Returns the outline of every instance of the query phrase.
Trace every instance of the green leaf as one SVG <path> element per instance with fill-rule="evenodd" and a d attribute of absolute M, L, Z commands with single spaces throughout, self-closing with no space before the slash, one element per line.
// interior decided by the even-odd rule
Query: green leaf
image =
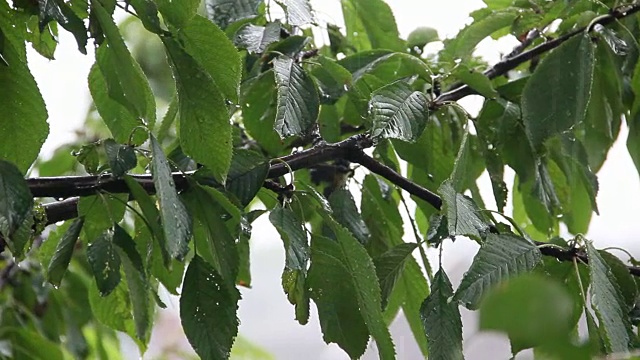
<path fill-rule="evenodd" d="M 473 200 L 466 196 L 456 192 L 450 182 L 448 181 L 441 185 L 438 191 L 442 198 L 442 210 L 446 217 L 449 235 L 453 236 L 458 235 L 470 236 L 476 239 L 480 239 L 484 237 L 488 231 L 489 227 L 483 217 L 480 211 L 473 201 Z"/>
<path fill-rule="evenodd" d="M 483 302 L 480 311 L 480 329 L 502 331 L 506 333 L 513 344 L 520 344 L 521 348 L 569 342 L 568 335 L 575 324 L 572 321 L 573 301 L 568 292 L 563 286 L 550 278 L 529 275 L 519 277 L 509 281 L 505 285 L 492 290 Z"/>
<path fill-rule="evenodd" d="M 632 275 L 630 274 L 629 269 L 618 257 L 604 250 L 599 250 L 600 255 L 610 268 L 624 300 L 624 304 L 629 308 L 634 308 L 638 294 L 638 290 L 636 282 Z"/>
<path fill-rule="evenodd" d="M 389 50 L 385 50 L 378 49 L 372 50 L 360 51 L 352 55 L 350 55 L 338 61 L 338 63 L 352 73 L 362 72 L 363 69 L 371 68 L 373 64 L 382 61 L 387 58 L 392 56 L 394 54 L 399 54 Z"/>
<path fill-rule="evenodd" d="M 367 75 L 375 76 L 380 81 L 390 83 L 395 80 L 412 78 L 417 75 L 419 79 L 426 81 L 430 83 L 432 72 L 428 65 L 421 58 L 401 52 L 375 51 L 370 52 L 363 52 L 361 57 L 357 54 L 339 61 L 342 66 L 352 71 L 354 82 L 356 82 Z"/>
<path fill-rule="evenodd" d="M 184 152 L 194 160 L 207 166 L 220 182 L 224 182 L 231 162 L 232 153 L 231 130 L 227 108 L 222 93 L 214 81 L 209 75 L 207 69 L 199 65 L 196 59 L 188 54 L 177 41 L 171 38 L 162 38 L 171 62 L 178 90 L 180 121 L 179 126 L 180 144 Z"/>
<path fill-rule="evenodd" d="M 160 12 L 165 20 L 175 27 L 180 28 L 184 26 L 195 16 L 200 5 L 201 0 L 184 0 L 180 1 L 172 0 L 156 0 Z"/>
<path fill-rule="evenodd" d="M 398 81 L 385 86 L 373 92 L 369 105 L 372 122 L 371 134 L 375 138 L 394 138 L 409 141 L 414 141 L 418 139 L 425 127 L 428 117 L 428 101 L 426 97 L 423 93 L 416 91 L 412 91 L 408 84 L 404 81 Z"/>
<path fill-rule="evenodd" d="M 20 261 L 24 259 L 25 255 L 25 248 L 30 249 L 31 248 L 26 246 L 33 240 L 36 234 L 34 212 L 34 210 L 30 210 L 27 214 L 25 220 L 16 230 L 9 239 L 5 239 L 6 244 L 15 259 Z M 40 223 L 39 226 L 43 226 Z"/>
<path fill-rule="evenodd" d="M 277 22 L 270 22 L 265 26 L 257 26 L 252 24 L 248 24 L 239 30 L 236 34 L 235 39 L 235 43 L 238 47 L 247 49 L 249 53 L 260 54 L 264 53 L 269 45 L 280 40 L 281 23 Z"/>
<path fill-rule="evenodd" d="M 277 3 L 282 6 L 285 11 L 286 16 L 288 24 L 292 26 L 303 26 L 314 22 L 313 11 L 309 0 L 276 0 L 276 4 Z"/>
<path fill-rule="evenodd" d="M 54 20 L 65 29 L 73 34 L 76 40 L 80 52 L 86 55 L 87 35 L 87 30 L 84 25 L 82 20 L 76 15 L 68 4 L 61 0 L 38 0 L 40 10 L 39 15 L 39 20 L 40 31 L 42 31 L 47 23 Z"/>
<path fill-rule="evenodd" d="M 589 163 L 593 171 L 597 172 L 602 166 L 609 150 L 618 136 L 621 123 L 623 108 L 622 103 L 623 95 L 622 75 L 614 54 L 604 46 L 597 46 L 596 51 L 591 98 L 590 99 L 585 120 L 582 127 L 585 133 L 581 136 L 581 131 L 576 131 L 576 135 L 580 137 L 588 154 Z M 633 72 L 632 89 L 640 87 L 640 67 Z M 633 108 L 637 105 L 633 104 L 630 116 L 626 117 L 630 127 L 636 113 Z M 630 153 L 634 159 L 635 153 Z"/>
<path fill-rule="evenodd" d="M 461 317 L 457 303 L 449 300 L 453 295 L 453 289 L 449 279 L 442 268 L 435 275 L 431 287 L 430 295 L 425 299 L 420 308 L 420 314 L 429 345 L 429 359 L 463 359 L 462 346 L 462 326 Z"/>
<path fill-rule="evenodd" d="M 196 255 L 191 261 L 186 272 L 180 302 L 180 315 L 184 331 L 190 343 L 201 358 L 206 360 L 213 359 L 228 359 L 235 338 L 237 334 L 239 322 L 236 313 L 240 294 L 234 286 L 229 287 L 228 282 L 201 258 Z"/>
<path fill-rule="evenodd" d="M 101 45 L 96 55 L 96 60 L 105 79 L 110 96 L 123 105 L 137 118 L 142 118 L 151 129 L 155 121 L 155 101 L 148 81 L 137 62 L 132 57 L 114 21 L 99 2 L 94 2 L 93 7 L 93 12 L 98 20 L 108 43 Z"/>
<path fill-rule="evenodd" d="M 522 97 L 522 103 L 523 121 L 528 138 L 536 151 L 540 152 L 544 143 L 548 138 L 570 129 L 584 121 L 588 104 L 591 94 L 594 63 L 594 46 L 589 35 L 585 33 L 581 36 L 576 36 L 568 40 L 543 59 L 525 86 Z"/>
<path fill-rule="evenodd" d="M 361 244 L 365 245 L 368 243 L 370 235 L 368 228 L 358 210 L 352 195 L 351 192 L 346 189 L 337 189 L 330 194 L 329 201 L 334 217 L 340 224 L 348 229 Z"/>
<path fill-rule="evenodd" d="M 241 204 L 246 207 L 253 199 L 262 186 L 267 176 L 269 168 L 269 162 L 261 155 L 253 151 L 242 149 L 235 149 L 228 175 L 227 181 L 225 186 L 227 190 L 236 195 Z"/>
<path fill-rule="evenodd" d="M 337 107 L 335 105 L 331 105 L 323 104 L 320 109 L 318 121 L 318 125 L 320 134 L 322 138 L 326 141 L 330 143 L 334 143 L 340 141 L 342 135 L 340 116 L 339 116 Z M 320 96 L 324 98 L 324 94 Z"/>
<path fill-rule="evenodd" d="M 0 160 L 0 233 L 3 238 L 11 240 L 12 237 L 25 220 L 30 213 L 33 206 L 33 197 L 19 169 L 12 163 L 4 160 Z"/>
<path fill-rule="evenodd" d="M 579 140 L 565 135 L 549 142 L 550 151 L 553 162 L 548 165 L 554 186 L 560 202 L 563 214 L 563 220 L 567 225 L 569 231 L 575 234 L 587 232 L 593 210 L 598 212 L 596 198 L 599 187 L 597 177 L 590 169 L 586 151 Z"/>
<path fill-rule="evenodd" d="M 119 222 L 124 216 L 128 194 L 118 194 L 110 195 L 102 194 L 93 196 L 81 197 L 78 202 L 78 215 L 85 218 L 85 222 L 82 231 L 84 235 L 83 239 L 88 242 L 102 235 L 105 230 L 111 228 L 113 224 Z"/>
<path fill-rule="evenodd" d="M 404 269 L 397 283 L 394 293 L 399 290 L 404 292 L 404 301 L 402 305 L 403 312 L 415 339 L 422 352 L 423 356 L 427 357 L 430 352 L 423 324 L 421 317 L 420 308 L 423 301 L 430 293 L 428 283 L 420 267 L 414 258 L 410 257 L 405 262 Z"/>
<path fill-rule="evenodd" d="M 476 255 L 471 266 L 463 278 L 456 292 L 454 299 L 461 302 L 466 307 L 471 310 L 478 309 L 481 301 L 488 291 L 494 286 L 508 279 L 530 271 L 541 261 L 542 256 L 539 249 L 535 245 L 523 238 L 514 235 L 504 234 L 499 235 L 489 234 Z"/>
<path fill-rule="evenodd" d="M 153 305 L 151 307 L 150 288 L 140 255 L 135 248 L 135 242 L 126 231 L 116 224 L 114 227 L 113 241 L 122 252 L 119 251 L 119 256 L 121 260 L 123 269 L 128 287 L 136 333 L 139 340 L 146 343 L 150 334 L 152 319 Z"/>
<path fill-rule="evenodd" d="M 149 228 L 151 234 L 161 246 L 163 253 L 163 259 L 167 264 L 169 261 L 169 257 L 166 251 L 166 240 L 164 236 L 164 231 L 161 222 L 161 217 L 153 199 L 135 179 L 130 176 L 125 175 L 123 179 L 127 185 L 133 198 L 137 202 L 144 217 L 145 223 Z"/>
<path fill-rule="evenodd" d="M 241 231 L 240 237 L 236 246 L 238 254 L 239 265 L 238 266 L 238 275 L 236 279 L 236 284 L 250 288 L 252 283 L 251 268 L 250 243 L 251 227 L 250 223 L 245 223 Z"/>
<path fill-rule="evenodd" d="M 151 275 L 159 280 L 162 284 L 171 294 L 175 295 L 179 294 L 177 289 L 181 286 L 184 274 L 185 267 L 185 263 L 171 258 L 167 254 L 165 245 L 158 240 L 154 240 L 149 229 L 144 224 L 141 219 L 137 219 L 135 239 L 138 248 L 142 252 L 146 250 L 146 265 Z M 160 233 L 164 233 L 159 220 L 158 225 Z"/>
<path fill-rule="evenodd" d="M 312 239 L 311 254 L 311 263 L 306 284 L 310 290 L 310 295 L 317 307 L 320 324 L 323 334 L 323 338 L 326 343 L 336 343 L 352 358 L 359 358 L 365 352 L 369 337 L 369 332 L 367 326 L 359 309 L 359 303 L 357 299 L 356 289 L 353 284 L 353 279 L 349 274 L 349 270 L 341 260 L 344 256 L 339 244 L 332 240 L 315 234 Z"/>
<path fill-rule="evenodd" d="M 87 258 L 101 296 L 108 296 L 119 284 L 121 279 L 120 270 L 121 260 L 119 255 L 116 250 L 113 240 L 113 230 L 110 229 L 105 231 L 102 235 L 90 242 L 87 248 Z"/>
<path fill-rule="evenodd" d="M 284 145 L 274 127 L 276 115 L 277 92 L 274 86 L 274 75 L 273 71 L 268 71 L 263 73 L 253 80 L 248 80 L 243 86 L 241 103 L 243 123 L 248 134 L 257 141 L 260 145 L 268 154 L 276 156 L 280 154 Z"/>
<path fill-rule="evenodd" d="M 482 73 L 465 65 L 460 64 L 452 71 L 452 75 L 470 87 L 484 97 L 492 99 L 498 97 L 498 92 L 494 89 L 493 85 L 488 77 Z"/>
<path fill-rule="evenodd" d="M 275 77 L 278 93 L 276 118 L 274 127 L 282 139 L 294 135 L 303 135 L 309 132 L 312 126 L 316 121 L 319 111 L 319 103 L 317 90 L 313 81 L 303 68 L 291 58 L 282 56 L 275 59 L 273 63 L 274 65 Z"/>
<path fill-rule="evenodd" d="M 396 22 L 390 7 L 383 0 L 342 0 L 342 8 L 345 19 L 347 38 L 358 50 L 379 49 L 385 49 L 403 51 L 404 47 L 403 41 L 399 37 L 399 33 L 397 27 Z"/>
<path fill-rule="evenodd" d="M 530 186 L 520 186 L 520 179 L 516 176 L 512 190 L 513 218 L 516 223 L 521 227 L 530 238 L 541 241 L 546 241 L 552 233 L 557 230 L 558 225 L 557 221 L 554 223 L 552 218 L 544 206 L 532 195 Z"/>
<path fill-rule="evenodd" d="M 113 139 L 106 139 L 103 143 L 109 164 L 113 177 L 120 177 L 128 171 L 134 168 L 137 164 L 137 160 L 134 149 L 132 146 L 125 145 L 116 143 Z"/>
<path fill-rule="evenodd" d="M 386 183 L 372 175 L 367 175 L 364 180 L 363 185 L 363 191 L 361 203 L 362 216 L 371 234 L 370 240 L 367 246 L 369 252 L 374 257 L 380 255 L 399 242 L 403 237 L 403 221 L 398 209 L 398 205 L 395 199 L 391 197 L 390 189 Z"/>
<path fill-rule="evenodd" d="M 316 80 L 319 89 L 320 99 L 323 104 L 333 104 L 344 94 L 352 83 L 352 76 L 350 72 L 336 61 L 324 56 L 319 56 L 314 60 L 318 62 L 319 66 L 314 67 L 311 73 Z"/>
<path fill-rule="evenodd" d="M 271 211 L 269 218 L 270 221 L 280 234 L 283 240 L 285 247 L 285 263 L 287 269 L 296 270 L 306 270 L 308 259 L 309 261 L 309 246 L 306 231 L 303 224 L 298 219 L 291 209 L 283 207 L 277 207 Z"/>
<path fill-rule="evenodd" d="M 15 22 L 8 8 L 8 4 L 0 5 L 0 51 L 2 55 L 0 61 L 0 105 L 2 111 L 0 115 L 0 131 L 3 135 L 3 139 L 0 143 L 0 159 L 14 163 L 21 172 L 25 173 L 36 158 L 49 132 L 49 127 L 46 120 L 48 116 L 44 101 L 35 81 L 27 65 L 25 45 L 19 27 L 15 27 Z"/>
<path fill-rule="evenodd" d="M 428 221 L 428 230 L 425 236 L 428 244 L 436 247 L 440 245 L 444 239 L 450 238 L 448 225 L 446 217 L 442 214 L 434 213 L 429 217 Z"/>
<path fill-rule="evenodd" d="M 468 183 L 467 178 L 468 174 L 468 170 L 473 160 L 471 156 L 471 152 L 468 127 L 464 134 L 457 155 L 455 159 L 453 169 L 447 183 L 451 185 L 456 192 L 462 192 L 467 189 Z"/>
<path fill-rule="evenodd" d="M 158 130 L 157 131 L 157 137 L 158 141 L 162 142 L 169 134 L 176 119 L 178 115 L 178 104 L 179 106 L 178 98 L 175 94 L 169 103 L 167 110 L 163 117 L 162 121 Z"/>
<path fill-rule="evenodd" d="M 444 53 L 448 59 L 452 60 L 459 59 L 466 59 L 470 57 L 478 43 L 495 32 L 512 24 L 519 14 L 513 9 L 492 11 L 490 15 L 485 17 L 478 21 L 475 21 L 461 30 L 455 37 L 445 42 L 445 48 Z"/>
<path fill-rule="evenodd" d="M 314 205 L 320 210 L 326 213 L 330 214 L 334 213 L 328 200 L 314 188 L 314 186 L 308 183 L 298 180 L 296 186 L 298 186 L 299 190 L 296 194 L 302 197 L 309 196 L 315 203 Z"/>
<path fill-rule="evenodd" d="M 436 190 L 452 174 L 456 157 L 456 148 L 459 146 L 455 140 L 460 135 L 453 135 L 457 132 L 455 124 L 455 120 L 446 113 L 437 112 L 431 116 L 438 121 L 428 121 L 427 125 L 420 138 L 414 143 L 409 143 L 398 141 L 393 141 L 394 147 L 400 158 L 406 161 L 413 166 L 408 167 L 411 178 L 432 190 Z M 430 215 L 430 210 L 424 213 Z"/>
<path fill-rule="evenodd" d="M 374 264 L 376 269 L 376 273 L 381 287 L 382 309 L 386 308 L 388 300 L 399 278 L 403 271 L 405 263 L 411 256 L 411 253 L 417 248 L 418 244 L 414 243 L 402 243 L 395 246 L 386 252 L 374 259 Z"/>
<path fill-rule="evenodd" d="M 56 22 L 51 22 L 45 26 L 43 30 L 40 32 L 38 19 L 35 17 L 31 17 L 27 24 L 26 23 L 28 31 L 25 37 L 27 41 L 31 43 L 32 47 L 41 55 L 50 60 L 55 60 L 54 54 L 57 47 L 58 28 Z M 3 62 L 3 64 L 7 64 Z"/>
<path fill-rule="evenodd" d="M 480 144 L 480 148 L 485 160 L 487 171 L 490 177 L 494 195 L 498 210 L 502 212 L 507 202 L 508 192 L 507 186 L 504 180 L 504 174 L 505 160 L 502 155 L 503 148 L 499 146 L 505 143 L 501 139 L 501 134 L 500 130 L 505 122 L 504 118 L 514 113 L 516 106 L 510 102 L 506 102 L 504 107 L 497 101 L 487 100 L 485 103 L 476 121 L 478 125 L 476 128 Z M 519 108 L 517 108 L 517 115 L 519 118 Z"/>
<path fill-rule="evenodd" d="M 47 267 L 47 280 L 54 286 L 59 286 L 69 264 L 77 241 L 85 219 L 81 217 L 75 219 L 69 228 L 67 229 L 58 243 Z"/>
<path fill-rule="evenodd" d="M 324 220 L 338 238 L 336 242 L 338 251 L 337 260 L 342 261 L 348 276 L 352 281 L 359 307 L 360 313 L 371 335 L 376 342 L 380 359 L 395 359 L 395 349 L 388 329 L 383 318 L 381 303 L 380 285 L 375 274 L 375 267 L 372 260 L 363 246 L 343 227 L 325 214 Z"/>
<path fill-rule="evenodd" d="M 93 316 L 101 323 L 112 329 L 124 332 L 130 335 L 134 340 L 136 339 L 135 328 L 135 324 L 131 314 L 131 306 L 124 282 L 121 282 L 108 296 L 101 296 L 95 286 L 90 286 L 88 296 Z M 144 345 L 138 342 L 137 344 L 144 350 Z"/>
<path fill-rule="evenodd" d="M 137 15 L 141 21 L 143 25 L 148 31 L 158 34 L 162 34 L 163 32 L 158 15 L 158 8 L 155 2 L 151 0 L 129 0 L 129 4 L 133 7 Z"/>
<path fill-rule="evenodd" d="M 606 350 L 604 344 L 603 333 L 596 322 L 593 314 L 589 311 L 585 311 L 585 317 L 586 319 L 589 338 L 589 345 L 599 353 L 604 353 Z"/>
<path fill-rule="evenodd" d="M 2 330 L 0 330 L 0 336 L 3 340 L 3 343 L 8 342 L 10 354 L 9 358 L 17 359 L 60 360 L 66 359 L 65 355 L 61 350 L 60 345 L 44 337 L 39 333 L 28 328 L 16 328 L 3 326 Z"/>
<path fill-rule="evenodd" d="M 191 233 L 191 220 L 187 211 L 184 205 L 178 197 L 174 182 L 168 162 L 160 146 L 153 135 L 150 135 L 151 145 L 151 150 L 153 155 L 152 164 L 152 174 L 160 209 L 161 219 L 164 231 L 164 238 L 166 239 L 165 248 L 170 257 L 182 260 L 189 250 L 188 243 Z"/>
<path fill-rule="evenodd" d="M 429 27 L 418 27 L 409 34 L 407 40 L 407 46 L 411 49 L 416 48 L 423 49 L 426 44 L 440 40 L 437 30 L 433 28 Z"/>
<path fill-rule="evenodd" d="M 235 239 L 227 228 L 223 219 L 224 210 L 220 206 L 215 198 L 211 196 L 211 190 L 203 187 L 191 181 L 190 188 L 182 196 L 188 206 L 190 212 L 193 219 L 193 225 L 194 244 L 196 253 L 213 266 L 216 271 L 230 286 L 234 286 L 237 277 L 239 265 L 238 253 L 236 246 Z"/>
<path fill-rule="evenodd" d="M 282 286 L 290 303 L 295 306 L 295 318 L 302 326 L 308 323 L 310 312 L 310 291 L 307 286 L 306 278 L 305 274 L 307 270 L 292 270 L 284 269 L 282 276 Z"/>
<path fill-rule="evenodd" d="M 97 63 L 92 66 L 89 74 L 88 83 L 92 98 L 100 116 L 116 141 L 120 143 L 127 143 L 130 139 L 132 133 L 136 127 L 144 125 L 143 121 L 130 112 L 127 107 L 110 96 L 108 86 L 104 76 Z M 146 139 L 144 132 L 138 132 L 132 139 L 135 144 L 142 144 Z M 105 57 L 106 52 L 99 48 L 97 52 L 97 57 Z M 86 170 L 91 173 L 90 169 Z"/>
<path fill-rule="evenodd" d="M 630 335 L 632 334 L 628 316 L 628 310 L 625 304 L 620 288 L 610 267 L 605 261 L 600 253 L 596 250 L 591 241 L 586 241 L 586 249 L 589 260 L 591 305 L 598 318 L 602 335 L 607 353 L 627 352 L 631 341 Z"/>
<path fill-rule="evenodd" d="M 258 9 L 263 0 L 206 0 L 205 2 L 209 19 L 210 19 L 219 26 L 224 29 L 230 24 L 240 20 L 252 18 L 258 15 Z"/>
<path fill-rule="evenodd" d="M 240 81 L 242 73 L 241 60 L 237 50 L 233 44 L 222 30 L 210 21 L 196 14 L 178 33 L 177 37 L 186 52 L 195 59 L 211 78 L 224 97 L 235 103 L 238 103 L 238 94 Z"/>

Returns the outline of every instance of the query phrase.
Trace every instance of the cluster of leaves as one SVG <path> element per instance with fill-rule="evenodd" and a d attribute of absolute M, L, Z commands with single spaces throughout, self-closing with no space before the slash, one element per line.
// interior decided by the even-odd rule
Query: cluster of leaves
<path fill-rule="evenodd" d="M 425 44 L 439 40 L 434 29 L 420 28 L 401 40 L 391 9 L 381 0 L 341 0 L 346 30 L 327 24 L 328 45 L 316 44 L 310 29 L 317 26 L 309 1 L 207 0 L 203 9 L 199 0 L 14 0 L 12 5 L 0 1 L 0 128 L 4 137 L 0 145 L 0 231 L 3 248 L 0 276 L 0 353 L 17 358 L 117 357 L 116 330 L 130 335 L 144 352 L 151 332 L 156 306 L 164 307 L 158 289 L 180 296 L 180 314 L 186 335 L 198 355 L 206 359 L 228 359 L 238 331 L 238 286 L 251 287 L 249 244 L 252 222 L 265 212 L 281 236 L 286 258 L 281 282 L 299 324 L 308 323 L 311 303 L 316 305 L 325 342 L 338 344 L 351 358 L 360 358 L 372 338 L 383 360 L 396 357 L 388 326 L 402 309 L 423 354 L 437 360 L 463 358 L 460 306 L 480 311 L 481 328 L 506 332 L 516 353 L 529 347 L 551 358 L 589 358 L 595 354 L 624 353 L 638 346 L 639 289 L 626 264 L 582 237 L 596 207 L 597 173 L 619 132 L 622 118 L 628 119 L 630 154 L 640 166 L 639 104 L 640 80 L 638 5 L 620 5 L 613 1 L 485 0 L 487 6 L 471 14 L 474 21 L 435 53 L 424 52 Z M 92 40 L 96 60 L 87 79 L 95 108 L 89 114 L 90 124 L 99 119 L 94 141 L 61 148 L 50 161 L 35 161 L 48 132 L 46 107 L 25 60 L 27 43 L 43 56 L 53 59 L 59 26 L 73 34 L 82 54 Z M 445 239 L 479 242 L 480 250 L 456 291 L 439 263 L 435 275 L 425 255 L 425 247 L 442 247 Z M 29 168 L 34 174 L 61 176 L 37 193 L 56 198 L 77 195 L 67 220 L 42 237 L 43 209 L 32 198 L 38 179 L 23 179 Z M 158 52 L 135 58 L 112 16 L 117 7 L 134 14 L 153 50 L 166 53 L 166 63 Z M 523 45 L 488 72 L 472 52 L 482 39 L 509 35 L 519 38 Z M 503 176 L 506 165 L 517 173 L 511 193 L 514 213 L 508 224 L 497 221 L 482 202 L 476 182 L 483 170 L 489 172 L 498 212 L 503 213 L 509 192 Z M 464 94 L 480 94 L 486 101 L 475 119 L 454 102 Z M 576 326 L 583 316 L 588 324 L 588 341 L 581 341 Z M 415 242 L 405 241 L 402 210 L 409 219 Z M 557 237 L 562 222 L 576 238 L 566 241 Z M 350 159 L 371 170 L 355 178 Z M 283 8 L 285 18 L 272 20 L 270 5 Z M 288 170 L 296 172 L 287 186 L 279 177 Z M 417 208 L 412 212 L 402 189 L 409 191 Z M 349 189 L 359 188 L 360 205 Z M 372 158 L 361 151 L 373 146 Z"/>

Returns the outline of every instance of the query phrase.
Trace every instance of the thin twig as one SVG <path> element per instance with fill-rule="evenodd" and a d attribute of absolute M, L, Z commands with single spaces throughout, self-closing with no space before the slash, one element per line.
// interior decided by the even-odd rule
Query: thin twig
<path fill-rule="evenodd" d="M 513 57 L 503 59 L 485 72 L 484 75 L 491 79 L 505 74 L 509 71 L 514 69 L 521 64 L 541 55 L 557 47 L 574 36 L 584 32 L 587 27 L 582 27 L 552 40 L 548 41 L 520 54 Z M 447 92 L 443 93 L 434 100 L 431 106 L 437 108 L 449 102 L 458 100 L 469 95 L 476 94 L 476 91 L 467 85 L 462 85 L 458 87 Z M 608 15 L 601 18 L 598 23 L 602 25 L 606 25 L 613 22 L 618 19 L 626 17 L 640 11 L 640 3 L 616 8 Z"/>

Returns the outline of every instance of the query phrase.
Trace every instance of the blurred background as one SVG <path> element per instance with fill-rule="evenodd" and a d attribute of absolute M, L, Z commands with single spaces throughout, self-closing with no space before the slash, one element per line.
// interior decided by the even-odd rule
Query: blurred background
<path fill-rule="evenodd" d="M 280 278 L 284 264 L 284 254 L 281 240 L 265 215 L 254 223 L 251 250 L 252 289 L 243 288 L 239 314 L 241 323 L 233 359 L 347 359 L 347 355 L 335 345 L 326 345 L 323 341 L 316 313 L 312 312 L 309 324 L 303 327 L 295 321 L 293 307 L 288 303 L 282 290 Z M 94 60 L 92 49 L 88 46 L 88 55 L 79 54 L 73 36 L 63 30 L 55 56 L 56 60 L 50 61 L 30 50 L 29 63 L 47 105 L 51 132 L 40 154 L 41 161 L 70 151 L 71 147 L 63 146 L 88 137 L 100 126 L 89 95 L 87 77 Z M 627 130 L 624 124 L 619 138 L 599 174 L 600 190 L 598 196 L 598 205 L 601 215 L 593 217 L 587 237 L 595 241 L 596 248 L 621 247 L 640 257 L 640 246 L 636 238 L 640 231 L 640 181 L 625 145 Z M 404 38 L 418 26 L 428 26 L 437 29 L 441 40 L 452 36 L 471 21 L 468 13 L 485 5 L 481 0 L 416 1 L 406 0 L 386 0 L 394 12 L 400 33 Z M 180 326 L 178 297 L 163 296 L 168 308 L 158 312 L 156 324 L 145 359 L 185 359 L 196 358 Z M 153 41 L 137 22 L 120 12 L 118 17 L 129 45 L 156 89 L 153 82 L 172 82 L 159 41 Z M 462 308 L 465 357 L 469 359 L 506 359 L 512 356 L 507 338 L 495 333 L 478 332 L 475 315 Z M 455 288 L 478 248 L 475 242 L 460 240 L 444 242 L 443 264 Z M 311 0 L 319 26 L 314 32 L 318 46 L 327 41 L 326 28 L 327 23 L 343 26 L 340 0 Z M 421 354 L 401 313 L 391 327 L 399 359 L 419 359 Z M 478 47 L 475 53 L 490 64 L 496 63 L 517 44 L 516 38 L 509 37 L 496 41 L 487 38 Z M 480 185 L 482 196 L 488 207 L 495 209 L 489 178 L 483 173 Z M 126 335 L 121 335 L 124 358 L 141 358 L 137 347 Z M 476 115 L 482 104 L 482 98 L 471 96 L 459 102 L 471 115 Z M 170 90 L 158 93 L 158 108 L 163 110 L 173 95 Z M 377 359 L 377 353 L 371 343 L 363 359 Z M 439 50 L 442 44 L 438 42 L 427 45 L 426 53 Z M 437 252 L 432 249 L 428 252 L 431 263 L 437 265 Z M 523 352 L 517 358 L 521 359 L 532 358 L 531 353 Z M 408 241 L 414 241 L 411 231 L 405 231 Z M 513 172 L 507 172 L 506 180 L 513 179 Z M 39 175 L 50 175 L 44 167 Z"/>

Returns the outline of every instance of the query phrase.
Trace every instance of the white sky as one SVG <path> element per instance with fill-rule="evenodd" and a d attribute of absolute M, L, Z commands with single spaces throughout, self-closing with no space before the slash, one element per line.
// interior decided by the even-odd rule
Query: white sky
<path fill-rule="evenodd" d="M 334 346 L 326 346 L 322 341 L 316 314 L 312 315 L 309 326 L 299 326 L 293 319 L 293 309 L 286 300 L 281 290 L 279 278 L 284 261 L 281 240 L 263 216 L 257 223 L 252 242 L 252 271 L 254 275 L 254 287 L 250 290 L 243 290 L 243 299 L 240 306 L 241 334 L 272 352 L 279 359 L 339 359 L 346 358 L 343 352 Z M 94 59 L 91 46 L 87 47 L 89 55 L 81 55 L 77 50 L 73 37 L 61 30 L 60 43 L 56 52 L 56 61 L 49 61 L 31 51 L 29 55 L 30 66 L 43 94 L 50 116 L 51 132 L 42 152 L 45 156 L 60 145 L 74 139 L 73 132 L 82 125 L 89 102 L 87 76 Z M 640 248 L 635 238 L 640 234 L 640 222 L 637 217 L 640 212 L 640 180 L 625 147 L 626 129 L 624 129 L 599 174 L 600 188 L 598 203 L 601 215 L 593 218 L 588 236 L 595 240 L 596 247 L 615 246 L 628 248 L 640 258 Z M 401 35 L 405 37 L 417 26 L 429 26 L 438 29 L 441 38 L 454 36 L 469 20 L 469 12 L 484 5 L 481 0 L 418 1 L 412 0 L 387 0 L 394 12 Z M 509 347 L 503 342 L 484 334 L 475 335 L 475 324 L 465 314 L 465 353 L 477 355 L 486 351 L 488 358 L 509 358 Z M 477 247 L 469 242 L 459 241 L 453 244 L 446 244 L 444 266 L 452 275 L 454 286 L 468 266 Z M 328 22 L 342 25 L 339 0 L 311 0 L 321 24 Z M 417 349 L 405 327 L 401 322 L 393 327 L 400 360 L 415 358 Z M 481 43 L 477 52 L 494 64 L 502 53 L 508 53 L 513 45 L 513 39 L 497 42 L 491 40 Z M 154 336 L 155 344 L 176 342 L 184 344 L 175 314 L 164 312 L 160 320 L 170 335 L 161 340 Z M 493 199 L 488 178 L 484 175 L 481 190 L 489 205 Z M 478 101 L 466 99 L 461 102 L 472 113 L 478 110 Z M 365 358 L 376 358 L 375 352 L 369 350 Z M 178 309 L 177 301 L 168 305 L 174 310 Z M 429 258 L 436 260 L 433 252 Z"/>

